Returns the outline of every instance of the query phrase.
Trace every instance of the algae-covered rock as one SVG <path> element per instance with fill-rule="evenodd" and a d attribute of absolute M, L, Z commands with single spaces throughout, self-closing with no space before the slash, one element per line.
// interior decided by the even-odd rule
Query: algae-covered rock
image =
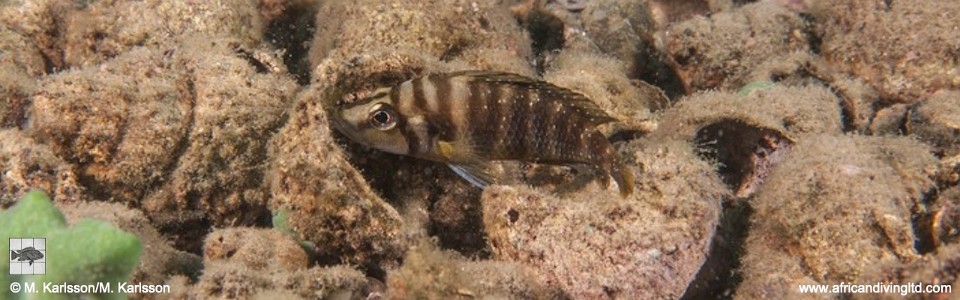
<path fill-rule="evenodd" d="M 112 224 L 120 229 L 136 235 L 143 245 L 143 249 L 140 261 L 129 278 L 129 282 L 157 285 L 165 283 L 168 278 L 172 276 L 182 275 L 193 276 L 199 273 L 202 267 L 201 259 L 198 255 L 176 249 L 171 241 L 150 224 L 150 222 L 141 211 L 129 208 L 117 203 L 95 202 L 78 202 L 59 205 L 60 206 L 69 224 L 75 224 L 85 219 L 94 219 Z"/>
<path fill-rule="evenodd" d="M 935 253 L 928 254 L 915 261 L 909 262 L 891 262 L 870 266 L 860 282 L 869 283 L 882 282 L 902 285 L 900 293 L 871 294 L 853 294 L 851 299 L 902 299 L 906 296 L 912 296 L 916 298 L 935 299 L 948 299 L 956 293 L 955 288 L 960 285 L 960 279 L 957 269 L 960 264 L 960 245 L 955 244 L 938 249 Z"/>
<path fill-rule="evenodd" d="M 268 217 L 266 189 L 263 183 L 267 140 L 282 123 L 297 87 L 279 61 L 264 49 L 247 49 L 236 38 L 196 36 L 182 38 L 176 48 L 139 48 L 125 53 L 103 65 L 59 73 L 44 80 L 34 105 L 31 133 L 39 140 L 50 145 L 57 155 L 78 166 L 80 179 L 94 198 L 139 203 L 150 219 L 164 229 L 189 228 L 205 234 L 205 228 L 196 224 L 249 224 L 264 223 Z M 180 239 L 199 241 L 194 235 L 180 233 Z"/>
<path fill-rule="evenodd" d="M 881 263 L 914 261 L 919 257 L 914 245 L 915 237 L 911 222 L 911 212 L 920 208 L 922 196 L 934 186 L 928 172 L 936 163 L 928 148 L 910 139 L 889 137 L 846 136 L 833 134 L 819 134 L 800 137 L 792 150 L 750 201 L 755 210 L 751 218 L 752 227 L 746 242 L 743 263 L 743 280 L 736 296 L 747 298 L 788 296 L 796 292 L 796 284 L 815 283 L 862 282 L 869 267 Z"/>
<path fill-rule="evenodd" d="M 44 262 L 45 274 L 29 276 L 4 274 L 0 279 L 0 283 L 7 287 L 12 282 L 32 282 L 38 286 L 48 282 L 75 284 L 96 284 L 100 282 L 114 283 L 127 281 L 138 262 L 142 251 L 141 243 L 137 237 L 104 222 L 92 220 L 81 220 L 68 228 L 64 217 L 45 194 L 38 191 L 33 191 L 24 196 L 18 204 L 4 211 L 0 211 L 0 238 L 7 240 L 11 238 L 45 238 Z M 122 299 L 126 295 L 122 293 L 109 293 L 96 295 L 105 299 Z M 68 299 L 70 294 L 46 294 L 51 299 Z M 5 298 L 11 298 L 15 296 L 9 289 L 3 289 L 0 293 Z M 1 268 L 9 270 L 10 262 L 4 259 Z"/>
<path fill-rule="evenodd" d="M 318 267 L 307 268 L 307 258 L 305 253 L 292 238 L 277 231 L 265 229 L 238 228 L 218 231 L 211 234 L 206 240 L 204 246 L 204 272 L 195 283 L 190 284 L 182 277 L 174 277 L 168 282 L 176 293 L 170 298 L 198 298 L 202 299 L 215 298 L 238 298 L 267 297 L 273 295 L 283 295 L 304 299 L 347 299 L 366 298 L 365 289 L 370 284 L 365 275 L 348 266 Z"/>
<path fill-rule="evenodd" d="M 185 90 L 184 100 L 191 104 L 187 120 L 189 125 L 171 156 L 177 158 L 162 186 L 144 198 L 143 208 L 150 219 L 163 226 L 198 230 L 197 234 L 205 234 L 197 224 L 228 225 L 237 226 L 269 223 L 270 214 L 267 208 L 269 196 L 266 180 L 269 140 L 287 119 L 287 113 L 298 87 L 274 53 L 264 48 L 245 48 L 240 40 L 233 38 L 215 38 L 202 35 L 187 37 L 173 55 L 173 66 L 185 73 L 177 80 L 177 86 Z"/>
<path fill-rule="evenodd" d="M 139 46 L 155 46 L 170 42 L 179 36 L 195 33 L 233 36 L 243 41 L 245 46 L 252 46 L 261 40 L 265 24 L 257 9 L 258 1 L 207 2 L 129 1 L 57 1 L 40 0 L 36 1 L 17 1 L 0 11 L 13 29 L 29 37 L 43 48 L 46 55 L 51 58 L 52 67 L 62 68 L 91 66 L 105 62 L 109 59 Z"/>
<path fill-rule="evenodd" d="M 841 133 L 841 114 L 837 97 L 824 87 L 814 85 L 798 87 L 774 84 L 768 86 L 744 89 L 742 94 L 726 92 L 705 92 L 683 99 L 663 114 L 656 136 L 673 136 L 685 139 L 692 139 L 705 127 L 725 120 L 729 120 L 760 128 L 772 129 L 786 135 L 793 136 L 803 133 Z"/>
<path fill-rule="evenodd" d="M 38 77 L 44 74 L 47 68 L 45 59 L 39 48 L 29 39 L 6 24 L 0 23 L 0 65 L 5 70 L 23 74 L 29 77 Z"/>
<path fill-rule="evenodd" d="M 421 241 L 418 245 L 413 247 L 408 251 L 403 264 L 399 269 L 388 273 L 388 287 L 389 297 L 393 299 L 443 299 L 466 298 L 544 299 L 552 299 L 560 296 L 559 291 L 542 286 L 528 268 L 513 263 L 490 261 L 471 261 L 454 252 L 438 249 L 429 242 Z"/>
<path fill-rule="evenodd" d="M 343 262 L 367 266 L 384 265 L 393 265 L 400 257 L 404 248 L 401 233 L 402 222 L 397 211 L 373 192 L 359 172 L 348 163 L 344 153 L 336 144 L 331 135 L 324 110 L 319 104 L 321 93 L 312 88 L 300 95 L 289 121 L 271 142 L 270 155 L 274 160 L 271 169 L 270 187 L 273 197 L 270 206 L 272 211 L 287 211 L 287 227 L 295 232 L 297 239 L 311 242 L 316 246 L 315 253 L 322 263 Z"/>
<path fill-rule="evenodd" d="M 351 2 L 326 1 L 317 14 L 317 29 L 310 52 L 312 65 L 317 66 L 326 58 L 349 58 L 359 54 L 384 50 L 401 50 L 415 52 L 435 60 L 452 61 L 463 61 L 475 66 L 511 71 L 522 74 L 530 72 L 526 58 L 530 56 L 530 42 L 511 17 L 505 6 L 496 2 L 446 1 L 433 0 L 427 1 L 364 1 Z"/>
<path fill-rule="evenodd" d="M 163 179 L 166 170 L 175 160 L 176 151 L 190 124 L 192 106 L 190 92 L 176 85 L 177 72 L 172 71 L 161 49 L 140 48 L 126 53 L 105 65 L 62 72 L 44 79 L 40 84 L 40 93 L 34 98 L 33 115 L 29 131 L 38 141 L 48 145 L 58 156 L 71 163 L 77 165 L 79 176 L 91 193 L 102 199 L 112 199 L 122 201 L 136 201 L 150 187 Z"/>
<path fill-rule="evenodd" d="M 19 130 L 13 129 L 0 129 L 0 156 L 0 208 L 6 208 L 10 206 L 32 189 L 38 189 L 50 194 L 55 201 L 62 203 L 76 202 L 84 199 L 84 188 L 78 183 L 76 174 L 72 166 L 56 156 L 50 148 L 35 141 Z"/>
<path fill-rule="evenodd" d="M 896 103 L 912 103 L 937 90 L 960 87 L 960 62 L 956 58 L 960 43 L 960 32 L 956 28 L 960 23 L 955 16 L 960 13 L 960 9 L 953 0 L 940 0 L 926 1 L 921 6 L 913 2 L 895 1 L 861 1 L 825 0 L 811 2 L 810 11 L 817 26 L 821 40 L 821 55 L 838 69 L 862 79 L 878 90 L 883 98 Z"/>
<path fill-rule="evenodd" d="M 267 271 L 286 270 L 290 271 L 306 269 L 309 261 L 306 253 L 292 237 L 285 235 L 279 231 L 267 229 L 243 228 L 228 228 L 215 231 L 207 235 L 204 245 L 204 260 L 208 263 L 217 260 L 235 262 L 255 271 Z"/>
<path fill-rule="evenodd" d="M 951 90 L 938 92 L 929 98 L 919 103 L 917 107 L 910 111 L 909 117 L 904 125 L 907 133 L 934 147 L 937 154 L 943 157 L 948 157 L 960 154 L 960 91 Z"/>
<path fill-rule="evenodd" d="M 735 89 L 747 83 L 745 79 L 754 68 L 769 59 L 783 56 L 795 51 L 804 51 L 808 49 L 807 37 L 804 29 L 806 25 L 799 15 L 772 1 L 760 1 L 731 10 L 718 13 L 708 17 L 698 16 L 665 29 L 662 36 L 664 51 L 675 66 L 683 83 L 693 91 L 698 91 L 717 88 L 726 90 Z"/>
<path fill-rule="evenodd" d="M 46 69 L 44 59 L 39 50 L 23 36 L 11 30 L 5 25 L 0 22 L 0 128 L 22 128 L 26 122 L 31 102 L 31 97 L 37 90 L 35 78 L 43 74 Z"/>
<path fill-rule="evenodd" d="M 701 155 L 719 163 L 717 167 L 725 182 L 734 189 L 737 197 L 744 198 L 753 194 L 789 150 L 796 136 L 803 133 L 841 133 L 841 113 L 837 98 L 826 88 L 814 85 L 794 87 L 766 82 L 759 82 L 743 87 L 739 93 L 719 92 L 707 92 L 684 98 L 673 107 L 664 112 L 658 129 L 650 134 L 655 138 L 678 138 L 697 143 Z"/>
<path fill-rule="evenodd" d="M 485 189 L 482 199 L 484 222 L 494 259 L 515 262 L 534 270 L 541 284 L 558 287 L 574 298 L 675 298 L 680 297 L 703 263 L 718 220 L 721 199 L 728 194 L 709 164 L 698 159 L 689 144 L 673 140 L 645 140 L 632 142 L 620 149 L 628 166 L 634 171 L 636 192 L 628 199 L 622 199 L 610 192 L 598 191 L 598 185 L 589 185 L 574 193 L 564 194 L 562 199 L 527 187 L 492 186 Z"/>
<path fill-rule="evenodd" d="M 0 61 L 0 128 L 23 128 L 29 117 L 29 110 L 32 103 L 31 97 L 36 91 L 36 82 L 25 74 L 17 69 L 7 66 Z"/>

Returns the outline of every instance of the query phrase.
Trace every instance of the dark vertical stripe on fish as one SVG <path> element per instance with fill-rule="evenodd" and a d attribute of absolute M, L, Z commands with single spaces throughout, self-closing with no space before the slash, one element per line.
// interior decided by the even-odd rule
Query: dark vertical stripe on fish
<path fill-rule="evenodd" d="M 426 100 L 424 95 L 423 86 L 423 76 L 415 79 L 411 82 L 413 90 L 413 101 L 414 107 L 420 110 L 426 110 Z"/>
<path fill-rule="evenodd" d="M 534 140 L 534 144 L 532 148 L 533 153 L 538 153 L 542 156 L 546 156 L 552 159 L 557 158 L 556 152 L 547 151 L 547 143 L 553 138 L 547 135 L 548 127 L 552 125 L 551 114 L 550 108 L 552 107 L 552 103 L 558 102 L 553 99 L 541 99 L 535 103 L 532 109 L 534 117 L 533 126 L 534 129 L 530 136 Z"/>
<path fill-rule="evenodd" d="M 450 99 L 451 91 L 451 85 L 450 78 L 437 75 L 432 75 L 427 78 L 433 86 L 435 91 L 435 101 L 438 108 L 437 110 L 439 122 L 440 132 L 440 138 L 443 140 L 450 141 L 456 139 L 457 127 L 457 120 L 454 120 L 455 116 L 452 109 L 451 104 L 454 100 Z"/>
<path fill-rule="evenodd" d="M 419 155 L 419 138 L 415 132 L 407 125 L 409 125 L 406 120 L 402 118 L 398 120 L 398 125 L 402 132 L 408 144 L 408 155 Z"/>
<path fill-rule="evenodd" d="M 559 102 L 555 101 L 549 101 L 543 104 L 542 113 L 544 116 L 543 127 L 544 125 L 543 138 L 545 139 L 542 151 L 550 154 L 556 157 L 560 158 L 562 154 L 556 148 L 557 142 L 560 137 L 556 134 L 556 128 L 558 121 L 564 119 L 559 114 L 557 108 L 559 106 Z"/>
<path fill-rule="evenodd" d="M 509 85 L 496 85 L 500 89 L 501 95 L 497 99 L 493 99 L 495 105 L 495 109 L 498 111 L 499 117 L 494 124 L 497 129 L 494 141 L 496 148 L 496 152 L 502 157 L 515 153 L 514 148 L 515 136 L 514 131 L 516 127 L 515 122 L 519 121 L 522 116 L 518 115 L 518 110 L 513 106 L 522 100 L 521 92 L 515 86 Z"/>
<path fill-rule="evenodd" d="M 525 123 L 529 121 L 530 117 L 527 113 L 528 103 L 530 100 L 530 89 L 524 88 L 518 88 L 514 86 L 509 86 L 513 95 L 509 100 L 510 101 L 502 106 L 503 109 L 510 111 L 512 115 L 510 119 L 505 120 L 504 124 L 509 124 L 507 133 L 505 139 L 508 143 L 508 147 L 506 147 L 505 152 L 514 155 L 523 155 L 525 146 L 523 129 L 525 128 Z"/>
<path fill-rule="evenodd" d="M 400 99 L 400 91 L 401 87 L 399 85 L 395 87 L 391 89 L 390 88 L 389 95 L 391 103 L 390 104 L 396 108 L 398 106 Z"/>

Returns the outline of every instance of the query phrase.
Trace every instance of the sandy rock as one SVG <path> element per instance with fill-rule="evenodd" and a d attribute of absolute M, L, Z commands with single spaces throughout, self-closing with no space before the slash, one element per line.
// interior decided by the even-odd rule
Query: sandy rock
<path fill-rule="evenodd" d="M 548 286 L 557 286 L 574 298 L 677 298 L 682 294 L 704 261 L 718 218 L 721 199 L 727 192 L 711 167 L 697 158 L 688 144 L 669 140 L 632 142 L 620 150 L 628 164 L 634 171 L 636 192 L 628 199 L 621 199 L 611 191 L 599 191 L 594 183 L 560 198 L 526 187 L 493 186 L 486 189 L 482 197 L 484 222 L 495 259 L 515 262 L 535 270 L 539 281 Z"/>
<path fill-rule="evenodd" d="M 689 91 L 698 91 L 716 88 L 726 90 L 737 89 L 748 83 L 745 79 L 753 69 L 769 59 L 808 49 L 808 38 L 804 32 L 805 23 L 797 14 L 776 3 L 762 1 L 731 10 L 718 13 L 707 18 L 699 16 L 667 28 L 662 32 L 663 49 L 676 69 L 680 78 Z"/>
<path fill-rule="evenodd" d="M 5 63 L 0 62 L 0 128 L 17 128 L 21 129 L 25 128 L 30 117 L 30 108 L 32 104 L 32 96 L 36 91 L 36 81 L 25 74 L 16 68 L 12 67 Z"/>
<path fill-rule="evenodd" d="M 412 1 L 406 0 L 384 1 L 368 1 L 355 2 L 327 1 L 317 14 L 317 29 L 310 54 L 312 65 L 319 65 L 324 58 L 349 58 L 361 53 L 389 49 L 415 52 L 435 60 L 450 61 L 463 61 L 478 67 L 495 67 L 522 74 L 530 74 L 526 59 L 530 54 L 530 42 L 513 20 L 506 7 L 492 2 L 450 1 Z"/>
<path fill-rule="evenodd" d="M 204 264 L 203 273 L 195 283 L 191 284 L 185 277 L 174 276 L 167 281 L 174 293 L 168 299 L 196 298 L 200 299 L 221 298 L 246 298 L 269 299 L 276 296 L 282 295 L 296 299 L 345 299 L 366 298 L 365 292 L 369 282 L 365 275 L 350 267 L 342 266 L 307 268 L 307 257 L 305 252 L 293 238 L 275 230 L 247 228 L 232 228 L 213 232 L 207 238 L 204 245 Z"/>
<path fill-rule="evenodd" d="M 960 11 L 955 2 L 950 0 L 927 1 L 922 5 L 916 5 L 912 2 L 892 1 L 860 1 L 827 0 L 811 2 L 810 12 L 822 36 L 821 54 L 837 68 L 862 79 L 878 90 L 883 98 L 895 103 L 913 103 L 940 89 L 960 87 L 960 63 L 956 59 L 960 43 L 960 21 L 955 17 Z"/>
<path fill-rule="evenodd" d="M 241 228 L 234 227 L 214 231 L 207 235 L 204 245 L 203 259 L 207 264 L 216 261 L 224 261 L 236 263 L 245 266 L 251 270 L 268 272 L 282 270 L 294 271 L 306 269 L 309 263 L 307 254 L 294 239 L 278 231 L 269 229 Z"/>
<path fill-rule="evenodd" d="M 60 34 L 66 25 L 67 16 L 78 9 L 85 0 L 11 0 L 0 4 L 0 22 L 7 26 L 11 30 L 18 33 L 31 42 L 40 50 L 44 59 L 48 60 L 47 68 L 54 69 L 66 68 L 63 59 L 63 38 Z"/>
<path fill-rule="evenodd" d="M 5 70 L 11 71 L 15 69 L 21 73 L 34 78 L 43 75 L 46 71 L 46 64 L 44 61 L 44 57 L 38 48 L 26 37 L 0 22 L 0 65 Z"/>
<path fill-rule="evenodd" d="M 905 126 L 907 122 L 907 117 L 911 107 L 905 104 L 896 104 L 889 107 L 879 110 L 874 117 L 871 123 L 869 132 L 874 135 L 900 135 L 905 134 Z"/>
<path fill-rule="evenodd" d="M 732 120 L 752 126 L 771 129 L 793 136 L 804 133 L 840 133 L 841 115 L 837 98 L 826 88 L 819 86 L 810 86 L 796 87 L 772 84 L 752 89 L 744 89 L 743 93 L 709 92 L 698 94 L 684 99 L 668 110 L 662 116 L 659 130 L 653 135 L 662 136 L 678 136 L 685 139 L 691 139 L 706 126 L 724 120 Z"/>
<path fill-rule="evenodd" d="M 934 147 L 937 154 L 942 157 L 948 157 L 960 154 L 960 91 L 942 91 L 919 103 L 916 108 L 911 110 L 904 127 L 909 134 Z"/>
<path fill-rule="evenodd" d="M 404 245 L 401 234 L 402 221 L 398 212 L 374 193 L 360 173 L 347 162 L 345 154 L 333 139 L 324 110 L 318 103 L 322 97 L 320 91 L 311 88 L 300 95 L 292 116 L 271 143 L 270 155 L 274 160 L 271 170 L 270 186 L 273 199 L 270 205 L 272 211 L 289 211 L 289 226 L 301 240 L 312 242 L 317 247 L 316 254 L 322 263 L 344 262 L 366 266 L 393 265 L 402 256 Z"/>
<path fill-rule="evenodd" d="M 751 201 L 755 210 L 743 260 L 744 278 L 736 297 L 753 298 L 793 293 L 797 283 L 817 283 L 860 282 L 868 268 L 875 264 L 900 261 L 909 262 L 919 258 L 914 245 L 915 236 L 911 223 L 911 212 L 920 206 L 922 197 L 933 185 L 928 172 L 937 162 L 923 145 L 906 138 L 846 136 L 829 134 L 801 137 L 785 159 L 773 172 Z"/>
<path fill-rule="evenodd" d="M 198 33 L 213 35 L 227 35 L 236 37 L 246 46 L 251 47 L 260 41 L 265 24 L 257 9 L 257 1 L 251 0 L 226 2 L 204 1 L 194 3 L 181 1 L 174 2 L 153 0 L 145 1 L 42 1 L 24 1 L 8 6 L 0 15 L 10 16 L 12 27 L 31 38 L 39 44 L 56 68 L 80 67 L 96 65 L 138 46 L 155 46 L 167 43 L 182 35 Z"/>
<path fill-rule="evenodd" d="M 156 223 L 202 230 L 202 224 L 237 226 L 268 223 L 270 215 L 267 206 L 269 195 L 265 177 L 267 172 L 267 150 L 269 140 L 287 119 L 287 113 L 298 87 L 280 62 L 269 50 L 262 48 L 245 48 L 239 40 L 231 38 L 213 38 L 206 36 L 194 36 L 185 39 L 173 55 L 174 66 L 184 72 L 176 84 L 187 95 L 181 98 L 191 104 L 187 119 L 188 126 L 174 152 L 167 154 L 177 158 L 169 173 L 168 178 L 159 189 L 144 197 L 143 206 L 148 216 Z"/>
<path fill-rule="evenodd" d="M 261 49 L 245 49 L 237 39 L 199 36 L 185 39 L 176 48 L 136 48 L 103 65 L 59 73 L 44 80 L 34 101 L 31 134 L 39 140 L 49 144 L 58 155 L 79 168 L 79 176 L 91 195 L 98 199 L 131 202 L 140 202 L 149 218 L 166 231 L 168 225 L 194 229 L 201 235 L 207 231 L 195 222 L 210 224 L 244 224 L 263 223 L 270 217 L 266 207 L 266 190 L 262 183 L 267 140 L 282 123 L 296 87 L 279 62 Z M 199 237 L 183 234 L 181 238 L 194 241 L 194 251 L 199 249 Z"/>
<path fill-rule="evenodd" d="M 920 299 L 946 299 L 956 293 L 955 287 L 960 286 L 960 277 L 956 271 L 960 263 L 960 246 L 956 244 L 939 249 L 935 252 L 928 254 L 913 262 L 892 262 L 871 266 L 861 282 L 868 283 L 884 282 L 903 285 L 901 293 L 875 294 L 853 294 L 851 299 L 904 299 L 904 297 Z M 944 287 L 932 287 L 932 285 L 950 285 L 951 291 L 943 291 Z M 940 293 L 926 293 L 926 288 L 940 289 Z M 923 283 L 923 287 L 917 289 L 917 283 Z M 913 286 L 906 285 L 913 282 Z"/>
<path fill-rule="evenodd" d="M 604 53 L 615 57 L 633 67 L 638 59 L 638 53 L 641 53 L 651 47 L 652 36 L 657 31 L 657 23 L 653 15 L 653 1 L 618 1 L 586 1 L 583 10 L 580 14 L 579 19 L 582 23 L 582 29 L 596 44 Z"/>
<path fill-rule="evenodd" d="M 915 222 L 915 226 L 919 241 L 918 248 L 929 251 L 950 244 L 956 244 L 960 239 L 960 186 L 954 186 L 939 193 L 936 199 L 927 206 L 925 213 Z"/>
<path fill-rule="evenodd" d="M 84 188 L 78 183 L 77 176 L 72 166 L 56 156 L 50 148 L 35 141 L 17 129 L 0 129 L 0 159 L 0 208 L 8 208 L 18 201 L 22 196 L 32 189 L 40 189 L 49 195 L 57 203 L 71 203 L 85 199 L 83 194 Z"/>
<path fill-rule="evenodd" d="M 655 138 L 680 138 L 696 143 L 700 149 L 701 155 L 719 163 L 718 168 L 725 182 L 735 190 L 735 197 L 745 198 L 753 194 L 777 164 L 783 160 L 783 156 L 788 153 L 798 134 L 807 133 L 841 133 L 841 113 L 837 98 L 827 89 L 816 85 L 795 87 L 769 83 L 760 83 L 755 87 L 745 87 L 740 93 L 708 92 L 682 99 L 673 107 L 664 112 L 657 130 L 650 134 Z"/>
<path fill-rule="evenodd" d="M 103 66 L 66 71 L 47 77 L 40 83 L 38 95 L 34 99 L 33 112 L 29 131 L 37 140 L 49 145 L 60 158 L 77 165 L 79 176 L 91 194 L 105 200 L 137 201 L 145 190 L 162 179 L 164 172 L 175 160 L 176 150 L 190 124 L 191 96 L 176 85 L 177 72 L 167 69 L 170 63 L 159 49 L 140 48 L 123 55 Z"/>
<path fill-rule="evenodd" d="M 146 284 L 163 284 L 169 277 L 178 275 L 191 276 L 199 273 L 202 267 L 200 257 L 194 254 L 175 249 L 172 243 L 151 225 L 149 220 L 138 210 L 131 209 L 117 203 L 93 202 L 77 202 L 79 203 L 63 204 L 61 208 L 69 223 L 74 223 L 80 220 L 89 218 L 101 220 L 112 224 L 125 231 L 132 233 L 138 237 L 143 246 L 140 262 L 134 270 L 128 282 L 134 283 L 139 282 Z"/>
<path fill-rule="evenodd" d="M 391 299 L 445 299 L 482 297 L 486 298 L 525 299 L 538 299 L 557 298 L 559 291 L 545 288 L 534 279 L 534 274 L 522 266 L 507 262 L 485 261 L 470 261 L 454 252 L 441 250 L 427 242 L 422 242 L 408 251 L 401 268 L 388 273 L 388 289 Z"/>

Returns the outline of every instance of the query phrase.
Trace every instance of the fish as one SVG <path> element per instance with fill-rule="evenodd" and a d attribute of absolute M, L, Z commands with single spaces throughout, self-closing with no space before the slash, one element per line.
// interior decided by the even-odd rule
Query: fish
<path fill-rule="evenodd" d="M 601 176 L 600 181 L 605 188 L 609 187 L 611 176 L 615 181 L 623 198 L 633 193 L 633 175 L 624 165 L 621 157 L 609 141 L 596 127 L 602 124 L 618 121 L 585 96 L 570 90 L 541 80 L 512 73 L 474 70 L 427 74 L 392 86 L 380 87 L 352 102 L 338 105 L 331 113 L 332 125 L 350 139 L 362 145 L 383 151 L 447 164 L 456 173 L 470 183 L 481 188 L 500 181 L 490 164 L 497 161 L 517 161 L 558 165 L 591 165 Z"/>
<path fill-rule="evenodd" d="M 15 260 L 18 261 L 29 261 L 29 265 L 33 265 L 34 261 L 42 259 L 44 256 L 41 251 L 37 250 L 33 247 L 27 247 L 17 251 L 11 249 L 11 261 Z"/>

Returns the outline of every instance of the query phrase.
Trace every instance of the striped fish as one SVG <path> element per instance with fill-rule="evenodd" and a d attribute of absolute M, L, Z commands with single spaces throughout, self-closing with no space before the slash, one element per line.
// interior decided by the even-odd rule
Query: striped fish
<path fill-rule="evenodd" d="M 510 73 L 479 71 L 463 71 L 451 73 L 427 75 L 374 91 L 370 96 L 340 107 L 332 114 L 333 123 L 338 130 L 358 143 L 387 152 L 445 163 L 458 174 L 479 188 L 498 181 L 491 173 L 489 163 L 498 160 L 512 160 L 553 164 L 585 164 L 594 166 L 602 175 L 601 184 L 609 187 L 609 176 L 617 182 L 621 195 L 625 197 L 633 192 L 632 174 L 622 165 L 621 158 L 608 141 L 595 127 L 604 123 L 616 121 L 583 95 L 542 81 Z"/>

